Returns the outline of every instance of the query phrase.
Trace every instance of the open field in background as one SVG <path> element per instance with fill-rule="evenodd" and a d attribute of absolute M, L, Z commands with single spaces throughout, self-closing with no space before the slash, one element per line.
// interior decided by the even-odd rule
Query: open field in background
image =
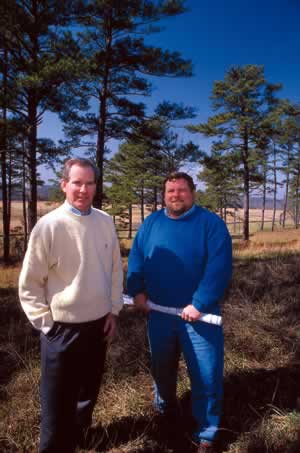
<path fill-rule="evenodd" d="M 298 453 L 300 449 L 300 303 L 300 244 L 299 231 L 264 233 L 255 234 L 248 245 L 234 242 L 234 276 L 231 288 L 223 306 L 225 341 L 224 411 L 218 443 L 218 453 Z M 93 428 L 79 452 L 134 453 L 192 453 L 193 449 L 190 441 L 191 422 L 187 415 L 190 402 L 189 384 L 184 363 L 180 363 L 178 391 L 183 417 L 177 421 L 158 418 L 152 410 L 152 389 L 145 317 L 125 307 L 120 314 L 118 336 L 110 347 L 106 374 L 93 419 Z M 40 415 L 38 389 L 40 373 L 39 362 L 39 339 L 29 325 L 18 304 L 16 284 L 20 266 L 0 269 L 0 451 L 12 453 L 37 452 Z M 123 248 L 129 245 L 129 241 L 124 241 Z"/>
<path fill-rule="evenodd" d="M 23 230 L 23 225 L 22 204 L 19 200 L 12 203 L 11 224 L 11 229 L 13 234 L 22 234 Z M 243 230 L 242 220 L 243 218 L 243 210 L 241 209 L 236 210 L 235 216 L 236 224 L 234 224 L 234 210 L 228 209 L 227 224 L 229 230 L 232 235 L 237 236 L 241 235 Z M 260 230 L 261 222 L 261 209 L 250 209 L 250 233 L 252 234 Z M 40 201 L 38 203 L 38 217 L 40 217 L 51 210 L 55 209 L 60 204 L 52 202 Z M 141 215 L 139 206 L 134 206 L 133 211 L 133 230 L 135 231 L 141 223 Z M 271 223 L 273 214 L 272 210 L 265 210 L 265 223 L 264 230 L 267 231 L 271 229 Z M 276 213 L 276 220 L 275 229 L 279 231 L 283 229 L 280 224 L 280 215 L 282 214 L 282 210 L 278 210 Z M 119 220 L 116 216 L 116 221 L 118 226 L 120 238 L 125 238 L 128 236 L 128 232 L 124 230 L 123 226 L 118 225 Z M 292 222 L 290 218 L 287 218 L 286 223 L 286 229 L 293 228 Z M 149 215 L 151 212 L 150 208 L 145 208 L 145 216 Z M 2 233 L 2 221 L 0 224 L 0 236 Z M 2 208 L 0 200 L 0 213 Z"/>
<path fill-rule="evenodd" d="M 13 232 L 18 233 L 22 233 L 23 229 L 23 214 L 22 209 L 23 209 L 21 201 L 13 201 L 11 208 L 11 228 Z M 40 217 L 51 210 L 57 207 L 60 203 L 47 202 L 43 201 L 39 201 L 37 209 L 38 217 Z M 0 210 L 2 213 L 2 201 L 0 201 Z M 2 233 L 3 229 L 2 223 L 0 229 L 0 233 Z"/>

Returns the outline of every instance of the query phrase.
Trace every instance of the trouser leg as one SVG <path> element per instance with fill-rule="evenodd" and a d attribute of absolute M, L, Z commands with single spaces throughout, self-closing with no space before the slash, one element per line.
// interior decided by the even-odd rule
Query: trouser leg
<path fill-rule="evenodd" d="M 102 375 L 105 350 L 103 339 L 103 328 L 104 320 L 99 320 L 91 323 L 75 324 L 56 323 L 49 336 L 41 335 L 41 355 L 42 365 L 41 388 L 41 405 L 42 411 L 41 428 L 40 453 L 73 453 L 76 447 L 77 435 L 76 425 L 78 421 L 90 421 L 93 409 L 97 396 Z M 101 360 L 101 365 L 97 362 Z M 97 347 L 102 351 L 100 353 Z"/>
<path fill-rule="evenodd" d="M 105 317 L 98 322 L 95 328 L 87 330 L 85 333 L 84 340 L 82 343 L 82 362 L 80 372 L 80 383 L 78 400 L 77 405 L 77 417 L 76 421 L 77 425 L 80 429 L 86 429 L 91 423 L 93 410 L 96 403 L 100 387 L 104 369 L 107 342 L 106 342 L 103 330 L 105 321 Z"/>
<path fill-rule="evenodd" d="M 40 453 L 56 453 L 60 452 L 72 453 L 75 448 L 74 427 L 76 412 L 76 402 L 78 383 L 76 369 L 73 358 L 73 350 L 76 349 L 79 333 L 64 327 L 56 322 L 49 336 L 41 335 L 41 361 L 42 365 L 41 382 L 41 422 Z"/>
<path fill-rule="evenodd" d="M 152 374 L 154 381 L 154 404 L 157 410 L 162 413 L 171 412 L 177 410 L 176 394 L 177 374 L 179 357 L 180 353 L 176 336 L 175 317 L 156 312 L 150 312 L 148 323 L 148 334 L 151 356 L 151 364 Z"/>
<path fill-rule="evenodd" d="M 197 441 L 205 440 L 211 442 L 214 440 L 220 423 L 223 388 L 223 377 L 224 345 L 222 327 L 209 325 L 202 322 L 188 323 L 183 321 L 180 339 L 181 345 L 186 362 L 191 381 L 192 403 L 192 410 L 197 426 L 194 436 Z"/>

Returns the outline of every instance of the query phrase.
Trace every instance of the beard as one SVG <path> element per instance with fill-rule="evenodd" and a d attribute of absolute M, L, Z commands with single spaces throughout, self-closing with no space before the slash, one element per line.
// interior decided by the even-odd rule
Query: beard
<path fill-rule="evenodd" d="M 189 210 L 192 206 L 188 206 L 182 202 L 181 203 L 180 201 L 173 204 L 168 204 L 167 207 L 167 211 L 170 217 L 178 217 L 180 216 Z M 178 203 L 178 207 L 177 208 L 176 203 Z"/>

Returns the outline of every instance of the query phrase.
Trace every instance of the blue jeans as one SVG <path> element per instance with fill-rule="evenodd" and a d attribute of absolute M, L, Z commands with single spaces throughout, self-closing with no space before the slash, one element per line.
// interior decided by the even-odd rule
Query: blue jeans
<path fill-rule="evenodd" d="M 47 335 L 41 334 L 41 360 L 42 364 L 41 387 L 41 431 L 39 453 L 74 453 L 78 438 L 83 430 L 87 428 L 91 422 L 93 409 L 96 402 L 103 372 L 106 350 L 105 334 L 103 330 L 106 317 L 93 321 L 75 324 L 55 322 L 53 327 Z"/>
<path fill-rule="evenodd" d="M 197 442 L 205 441 L 212 442 L 216 435 L 220 423 L 223 386 L 224 341 L 222 328 L 199 321 L 191 323 L 183 320 L 178 316 L 151 311 L 149 315 L 148 326 L 148 334 L 150 346 L 152 365 L 152 373 L 154 381 L 155 397 L 154 404 L 159 412 L 166 413 L 175 409 L 177 405 L 176 398 L 177 370 L 181 350 L 185 359 L 191 383 L 192 405 L 192 413 L 196 423 L 196 429 L 193 436 Z"/>

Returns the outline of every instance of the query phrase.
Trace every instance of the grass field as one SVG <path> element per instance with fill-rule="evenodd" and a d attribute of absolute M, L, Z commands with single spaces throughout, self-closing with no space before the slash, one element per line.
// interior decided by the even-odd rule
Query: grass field
<path fill-rule="evenodd" d="M 293 230 L 286 232 L 254 234 L 249 244 L 234 243 L 234 276 L 231 288 L 223 306 L 225 341 L 224 410 L 217 447 L 219 453 L 296 453 L 300 451 L 300 303 L 300 231 Z M 83 447 L 77 452 L 138 453 L 192 453 L 193 449 L 190 441 L 191 425 L 188 415 L 190 395 L 189 384 L 184 363 L 180 363 L 178 394 L 183 413 L 182 419 L 175 421 L 163 420 L 155 415 L 152 406 L 152 385 L 149 368 L 149 354 L 146 336 L 146 317 L 125 307 L 120 314 L 118 336 L 110 347 L 105 378 L 94 414 L 93 427 Z M 37 452 L 40 416 L 39 397 L 39 340 L 37 335 L 33 332 L 19 306 L 16 289 L 19 267 L 0 268 L 0 451 L 14 453 Z"/>

